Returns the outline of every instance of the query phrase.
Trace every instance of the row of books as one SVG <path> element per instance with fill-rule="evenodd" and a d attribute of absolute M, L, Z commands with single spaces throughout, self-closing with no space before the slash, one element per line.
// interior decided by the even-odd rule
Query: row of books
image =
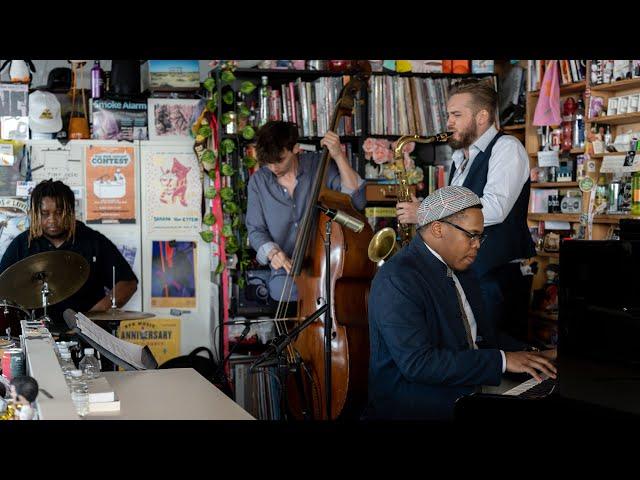
<path fill-rule="evenodd" d="M 254 373 L 249 373 L 249 369 L 254 358 L 250 356 L 240 356 L 231 359 L 231 374 L 235 389 L 235 402 L 256 418 L 260 420 L 281 420 L 280 396 L 276 367 L 261 368 Z"/>
<path fill-rule="evenodd" d="M 560 80 L 561 85 L 579 82 L 585 80 L 586 76 L 586 60 L 558 60 L 559 64 Z M 529 86 L 529 91 L 534 91 L 539 90 L 546 70 L 552 60 L 529 60 L 528 64 Z"/>
<path fill-rule="evenodd" d="M 604 84 L 634 78 L 640 78 L 640 60 L 592 60 L 591 67 L 591 84 L 595 85 Z"/>
<path fill-rule="evenodd" d="M 294 82 L 284 83 L 279 88 L 270 86 L 269 95 L 269 120 L 282 120 L 297 123 L 299 130 L 299 135 L 306 137 L 324 136 L 329 129 L 333 113 L 343 87 L 350 80 L 349 76 L 341 77 L 321 77 L 311 82 L 303 81 L 299 78 Z M 338 128 L 338 134 L 342 136 L 357 136 L 362 134 L 361 109 L 356 108 L 353 116 L 344 116 Z"/>
<path fill-rule="evenodd" d="M 372 78 L 370 82 L 369 105 L 369 130 L 372 135 L 396 135 L 417 134 L 423 136 L 427 136 L 446 131 L 447 122 L 447 112 L 446 108 L 449 88 L 462 79 L 458 78 L 430 78 L 387 76 L 378 76 Z M 495 77 L 488 77 L 486 81 L 491 82 L 495 89 Z"/>

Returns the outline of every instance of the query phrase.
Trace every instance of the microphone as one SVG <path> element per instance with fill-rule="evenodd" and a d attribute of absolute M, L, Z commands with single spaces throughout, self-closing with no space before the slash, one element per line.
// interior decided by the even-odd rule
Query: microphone
<path fill-rule="evenodd" d="M 339 224 L 357 233 L 361 232 L 364 227 L 364 223 L 358 219 L 344 212 L 339 210 L 331 209 L 318 205 L 319 209 L 333 220 Z"/>

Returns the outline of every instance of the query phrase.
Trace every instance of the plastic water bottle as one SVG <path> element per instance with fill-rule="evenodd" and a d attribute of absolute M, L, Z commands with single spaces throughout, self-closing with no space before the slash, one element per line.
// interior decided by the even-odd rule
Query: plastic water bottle
<path fill-rule="evenodd" d="M 80 361 L 78 366 L 84 374 L 85 378 L 89 379 L 98 378 L 100 375 L 100 366 L 98 360 L 94 355 L 94 348 L 84 348 L 84 357 Z"/>
<path fill-rule="evenodd" d="M 89 411 L 89 394 L 88 387 L 81 370 L 76 369 L 71 371 L 70 389 L 71 397 L 79 416 L 85 416 Z"/>
<path fill-rule="evenodd" d="M 60 363 L 61 369 L 67 383 L 70 383 L 71 373 L 75 369 L 75 365 L 73 363 L 70 352 L 64 349 L 61 349 L 60 354 Z"/>

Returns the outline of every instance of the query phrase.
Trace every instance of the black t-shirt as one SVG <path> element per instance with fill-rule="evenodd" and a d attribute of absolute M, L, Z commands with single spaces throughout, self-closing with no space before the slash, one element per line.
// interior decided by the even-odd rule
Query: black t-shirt
<path fill-rule="evenodd" d="M 66 241 L 57 248 L 44 236 L 34 239 L 28 247 L 28 231 L 21 233 L 10 244 L 0 262 L 0 274 L 12 265 L 23 259 L 38 253 L 61 250 L 71 251 L 82 255 L 89 264 L 89 278 L 77 292 L 67 299 L 48 308 L 48 314 L 55 324 L 64 325 L 63 313 L 68 307 L 78 312 L 86 312 L 105 296 L 105 288 L 111 289 L 113 281 L 113 266 L 116 266 L 116 283 L 120 281 L 138 280 L 131 267 L 116 247 L 109 239 L 99 232 L 90 228 L 80 221 L 76 221 L 75 239 Z M 39 317 L 42 313 L 42 308 L 35 312 Z M 8 300 L 13 300 L 8 293 Z M 67 274 L 73 275 L 74 271 Z M 33 285 L 36 289 L 40 287 Z"/>

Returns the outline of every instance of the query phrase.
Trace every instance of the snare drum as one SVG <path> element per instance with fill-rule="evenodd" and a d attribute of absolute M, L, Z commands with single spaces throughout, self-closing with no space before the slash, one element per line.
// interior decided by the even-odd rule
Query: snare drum
<path fill-rule="evenodd" d="M 3 299 L 0 302 L 0 336 L 4 337 L 6 334 L 6 329 L 11 328 L 11 337 L 17 337 L 22 333 L 20 323 L 21 320 L 28 320 L 30 317 L 29 313 L 18 304 L 9 300 Z"/>

